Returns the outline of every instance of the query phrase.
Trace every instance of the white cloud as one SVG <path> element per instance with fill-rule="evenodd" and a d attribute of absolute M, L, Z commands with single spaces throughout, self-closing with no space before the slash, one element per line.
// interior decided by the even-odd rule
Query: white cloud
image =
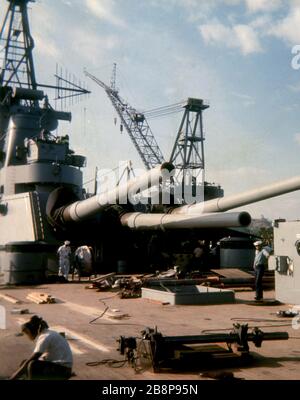
<path fill-rule="evenodd" d="M 251 190 L 261 187 L 267 183 L 276 180 L 266 168 L 249 165 L 243 166 L 234 166 L 229 168 L 211 171 L 210 167 L 210 175 L 214 178 L 210 180 L 221 184 L 225 192 L 225 196 L 229 196 L 235 194 L 237 194 Z"/>
<path fill-rule="evenodd" d="M 102 58 L 108 55 L 108 51 L 112 50 L 120 45 L 120 40 L 114 35 L 100 35 L 96 32 L 92 30 L 88 30 L 85 28 L 77 28 L 72 31 L 72 50 L 78 54 L 81 58 L 83 62 L 88 63 L 94 66 L 98 65 L 101 59 Z"/>
<path fill-rule="evenodd" d="M 231 41 L 232 37 L 232 33 L 231 29 L 222 24 L 218 22 L 214 22 L 216 23 L 211 23 L 200 25 L 199 28 L 205 42 L 210 43 L 228 43 L 228 46 Z"/>
<path fill-rule="evenodd" d="M 249 25 L 244 25 L 240 24 L 229 27 L 222 24 L 218 22 L 212 22 L 214 23 L 204 24 L 199 26 L 199 29 L 205 42 L 209 44 L 221 44 L 233 48 L 237 48 L 245 55 L 261 51 L 262 50 L 257 32 Z"/>
<path fill-rule="evenodd" d="M 245 0 L 247 8 L 250 12 L 254 13 L 263 11 L 266 12 L 270 12 L 276 10 L 282 6 L 282 0 Z"/>
<path fill-rule="evenodd" d="M 54 42 L 53 43 L 49 37 L 47 37 L 43 38 L 43 37 L 37 34 L 35 34 L 34 42 L 38 53 L 42 54 L 42 55 L 51 57 L 55 59 L 58 59 L 61 53 L 60 51 Z"/>
<path fill-rule="evenodd" d="M 262 30 L 262 32 L 264 32 L 272 27 L 272 26 L 274 22 L 270 15 L 266 14 L 261 15 L 257 16 L 257 18 L 253 19 L 249 24 L 252 28 L 258 30 Z"/>
<path fill-rule="evenodd" d="M 298 2 L 298 6 L 292 7 L 288 15 L 279 22 L 272 27 L 268 32 L 269 34 L 277 37 L 291 44 L 300 44 L 300 8 Z"/>
<path fill-rule="evenodd" d="M 35 49 L 36 53 L 47 57 L 51 57 L 57 60 L 61 54 L 61 42 L 56 41 L 56 23 L 59 23 L 56 12 L 47 4 L 36 3 L 34 6 L 30 21 L 31 32 L 35 45 Z"/>
<path fill-rule="evenodd" d="M 236 97 L 241 100 L 244 106 L 247 107 L 254 105 L 255 105 L 255 99 L 251 96 L 245 94 L 234 92 L 232 92 L 232 95 Z"/>
<path fill-rule="evenodd" d="M 88 9 L 92 14 L 98 18 L 98 19 L 107 21 L 114 25 L 121 27 L 125 27 L 125 22 L 119 17 L 117 15 L 115 4 L 114 0 L 86 0 L 86 5 Z"/>
<path fill-rule="evenodd" d="M 179 8 L 180 14 L 182 9 L 184 13 L 185 13 L 189 22 L 203 21 L 207 21 L 212 15 L 220 4 L 220 0 L 206 0 L 208 1 L 200 0 L 147 0 L 147 6 L 148 4 L 152 7 L 159 8 L 163 12 L 172 12 L 175 8 Z M 235 6 L 239 4 L 242 0 L 221 0 L 227 6 Z"/>
<path fill-rule="evenodd" d="M 71 1 L 67 0 L 62 0 L 62 1 L 66 6 L 71 7 L 72 7 L 72 5 Z"/>
<path fill-rule="evenodd" d="M 238 45 L 238 46 L 241 50 L 243 54 L 247 55 L 252 53 L 259 52 L 262 50 L 257 33 L 255 31 L 251 26 L 245 25 L 240 25 L 235 25 L 233 28 Z"/>

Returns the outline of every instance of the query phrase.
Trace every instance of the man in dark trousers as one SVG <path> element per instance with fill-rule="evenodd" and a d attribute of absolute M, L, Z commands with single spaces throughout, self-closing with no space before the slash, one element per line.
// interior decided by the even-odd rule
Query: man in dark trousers
<path fill-rule="evenodd" d="M 254 245 L 256 249 L 254 263 L 253 267 L 255 272 L 255 288 L 256 292 L 255 301 L 259 301 L 263 299 L 263 290 L 262 281 L 265 270 L 267 268 L 268 264 L 268 259 L 272 251 L 272 249 L 268 246 L 264 246 L 262 241 L 255 241 Z"/>

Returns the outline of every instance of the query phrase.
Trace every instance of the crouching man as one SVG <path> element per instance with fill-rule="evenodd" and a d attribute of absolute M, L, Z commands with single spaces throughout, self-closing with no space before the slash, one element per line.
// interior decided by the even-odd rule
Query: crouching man
<path fill-rule="evenodd" d="M 22 332 L 31 340 L 36 342 L 34 351 L 30 358 L 22 363 L 20 367 L 10 378 L 11 380 L 15 380 L 25 375 L 30 380 L 65 380 L 70 378 L 72 374 L 73 359 L 70 347 L 67 341 L 62 335 L 55 331 L 49 329 L 48 324 L 41 318 L 37 316 L 33 316 L 28 322 L 22 325 Z"/>

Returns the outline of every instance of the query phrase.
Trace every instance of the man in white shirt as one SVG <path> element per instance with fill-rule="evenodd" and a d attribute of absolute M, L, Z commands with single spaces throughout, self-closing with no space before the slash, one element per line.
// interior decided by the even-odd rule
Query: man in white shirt
<path fill-rule="evenodd" d="M 36 340 L 35 348 L 31 357 L 23 363 L 19 369 L 14 373 L 10 379 L 14 380 L 25 374 L 29 380 L 63 380 L 68 379 L 72 376 L 73 357 L 70 347 L 67 341 L 62 335 L 55 331 L 50 330 L 47 323 L 41 318 L 37 316 L 33 316 L 28 322 L 22 325 L 22 332 L 26 334 L 30 340 L 34 341 Z"/>
<path fill-rule="evenodd" d="M 57 253 L 59 257 L 59 276 L 64 276 L 65 280 L 68 281 L 68 276 L 70 268 L 71 260 L 72 253 L 70 245 L 70 243 L 68 240 L 64 242 L 64 245 L 60 246 L 57 252 Z"/>
<path fill-rule="evenodd" d="M 268 264 L 268 259 L 272 251 L 272 249 L 268 246 L 263 246 L 263 242 L 261 241 L 255 241 L 254 245 L 256 249 L 254 262 L 253 266 L 255 273 L 255 287 L 256 293 L 255 300 L 259 301 L 263 299 L 263 288 L 262 281 L 265 270 L 267 268 Z"/>
<path fill-rule="evenodd" d="M 74 254 L 76 265 L 76 267 L 79 278 L 84 275 L 87 276 L 91 275 L 93 270 L 93 266 L 92 261 L 93 261 L 91 247 L 87 246 L 88 245 L 84 245 L 77 248 Z"/>

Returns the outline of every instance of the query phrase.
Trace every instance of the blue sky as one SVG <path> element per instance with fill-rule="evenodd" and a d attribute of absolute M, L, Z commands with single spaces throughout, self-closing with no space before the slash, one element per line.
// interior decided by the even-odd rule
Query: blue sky
<path fill-rule="evenodd" d="M 142 164 L 126 133 L 120 134 L 119 127 L 114 125 L 115 113 L 104 91 L 82 76 L 84 68 L 109 83 L 113 62 L 118 63 L 117 83 L 121 96 L 138 109 L 145 110 L 174 103 L 192 97 L 208 99 L 210 107 L 204 114 L 205 135 L 206 180 L 222 184 L 227 195 L 300 174 L 300 71 L 291 67 L 292 47 L 300 42 L 300 0 L 69 0 L 39 0 L 29 5 L 31 27 L 36 46 L 35 53 L 37 76 L 40 82 L 53 82 L 56 62 L 87 82 L 92 94 L 89 98 L 72 107 L 73 120 L 71 125 L 63 124 L 62 129 L 69 133 L 75 150 L 88 157 L 88 166 L 85 172 L 85 180 L 92 179 L 95 167 L 112 169 L 122 160 L 133 160 L 133 165 L 140 168 Z M 296 193 L 243 208 L 255 216 L 299 218 L 300 193 Z M 166 158 L 169 156 L 180 120 L 181 114 L 162 119 L 148 121 Z M 0 14 L 2 18 L 8 2 L 0 0 Z"/>

